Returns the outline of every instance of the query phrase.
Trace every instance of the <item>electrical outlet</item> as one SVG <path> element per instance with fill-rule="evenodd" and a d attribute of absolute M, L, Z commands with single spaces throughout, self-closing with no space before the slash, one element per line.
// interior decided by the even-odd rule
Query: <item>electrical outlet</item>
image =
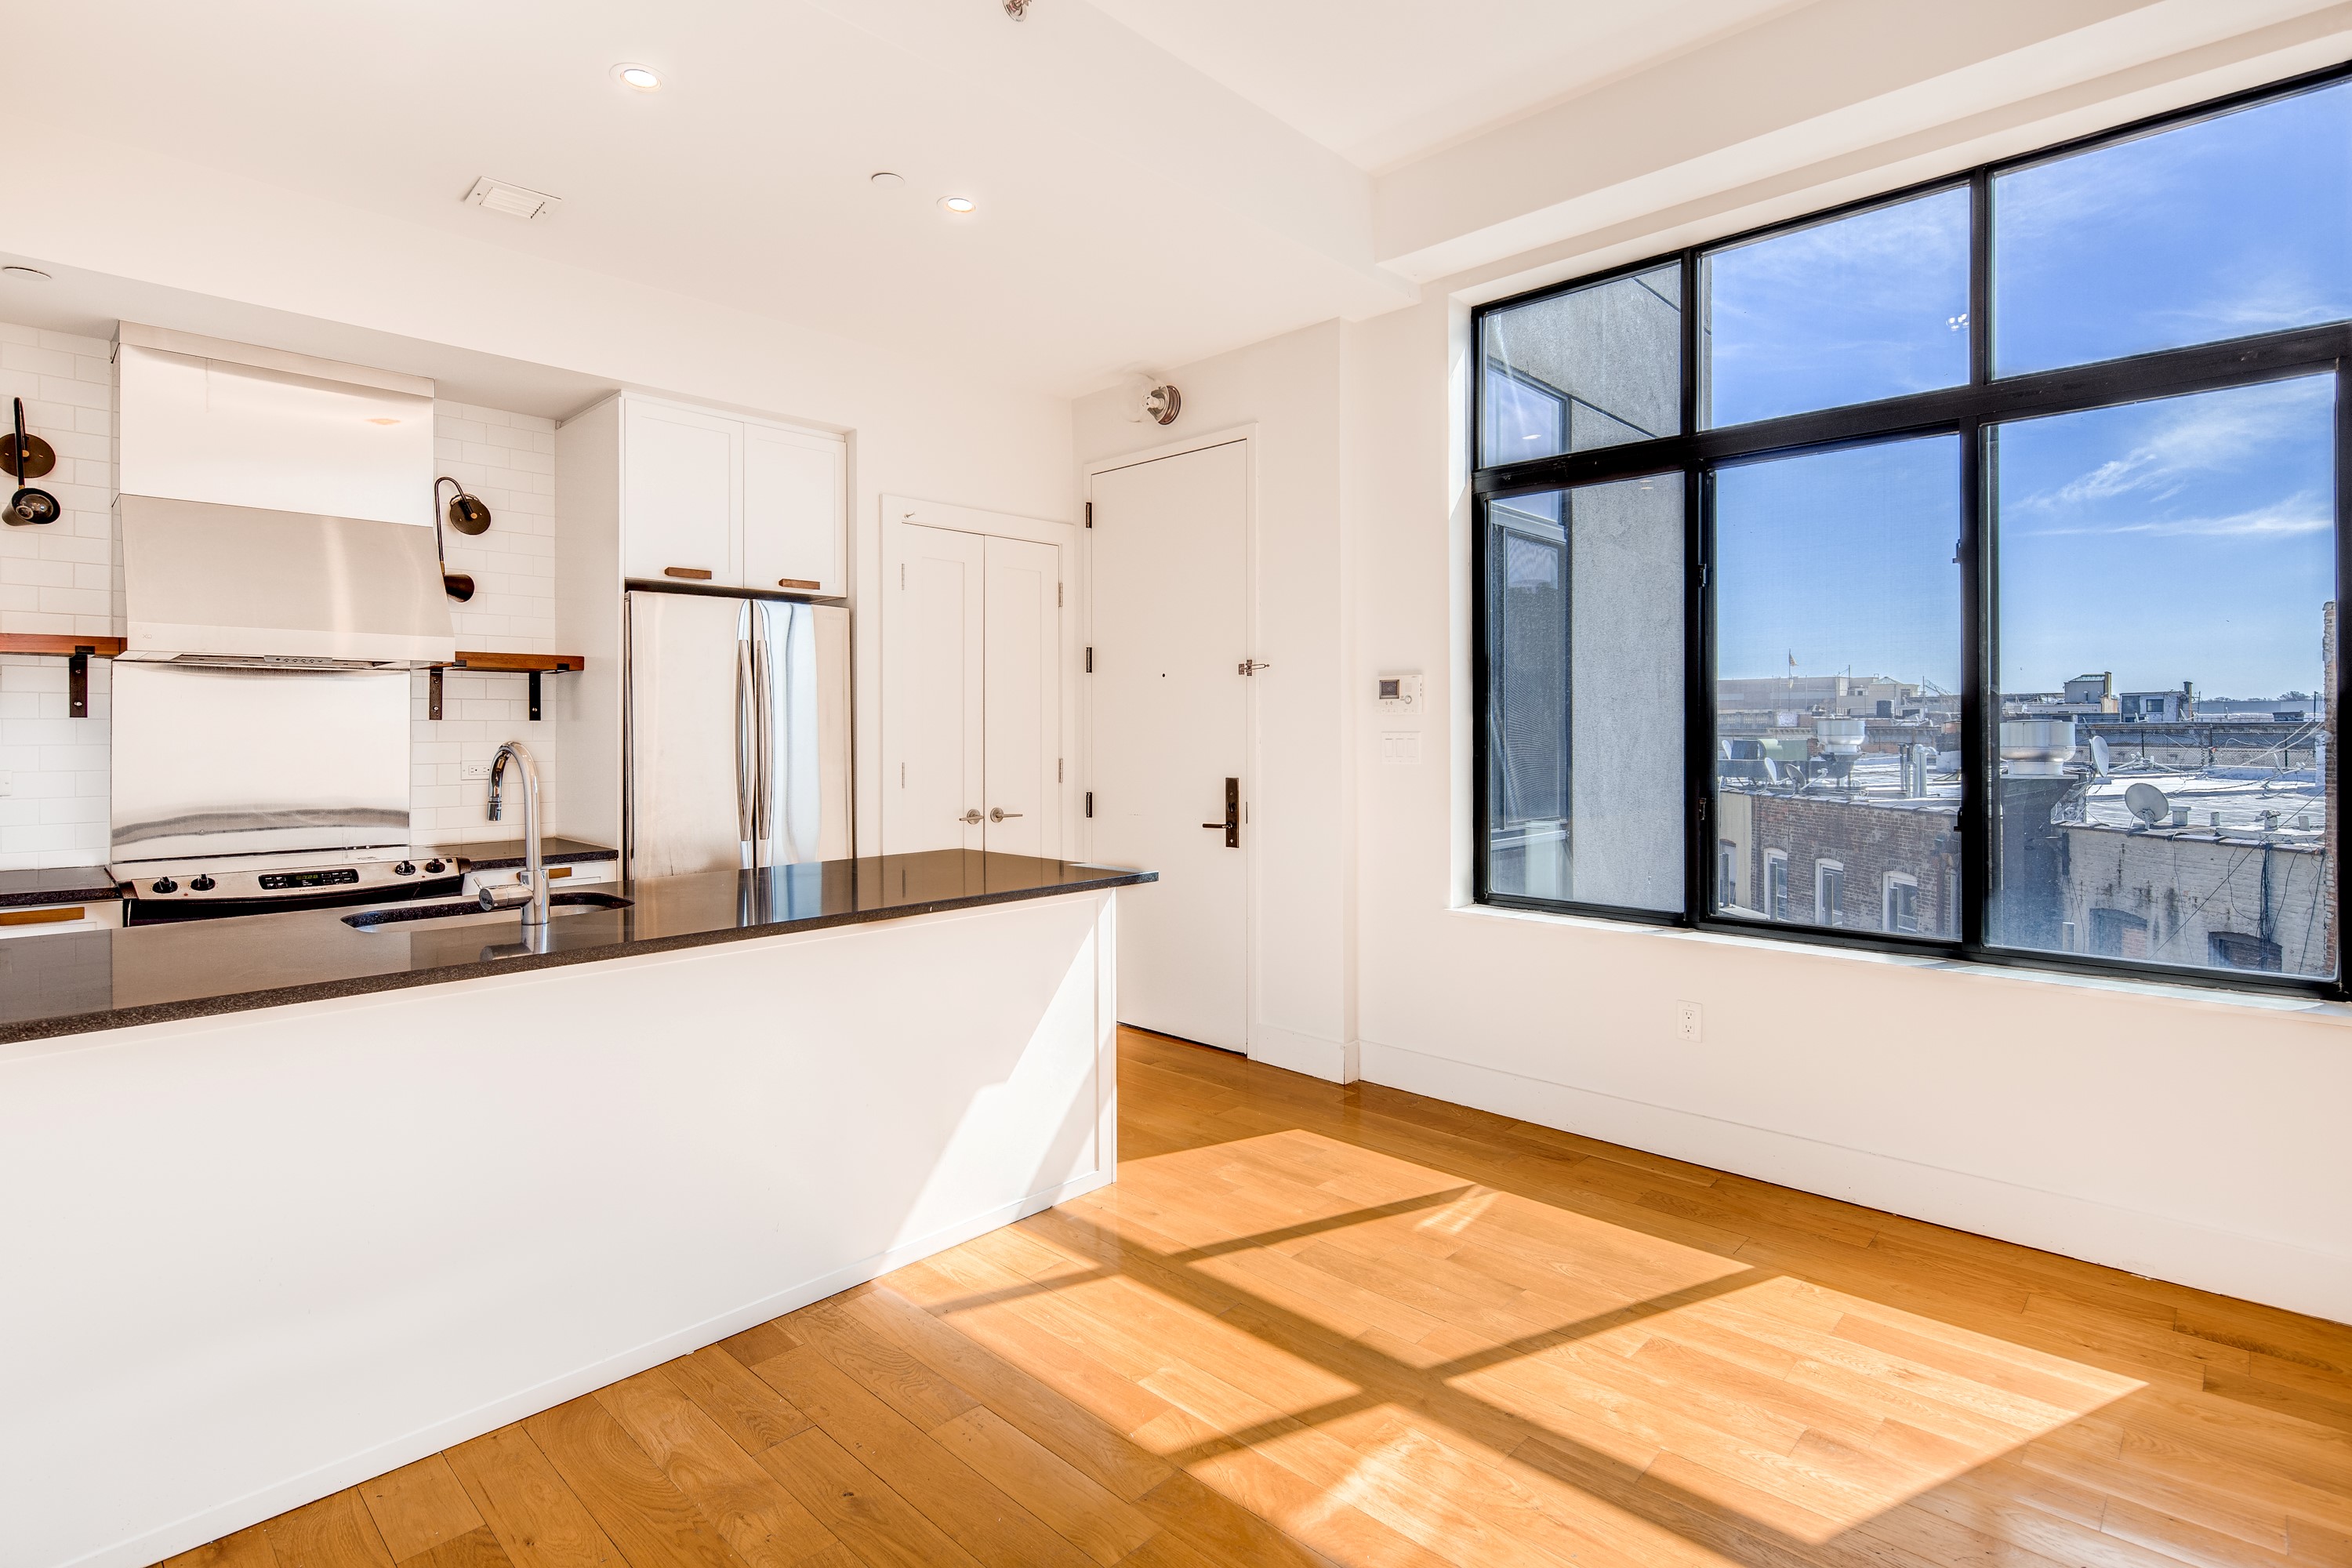
<path fill-rule="evenodd" d="M 12 773 L 0 772 L 0 797 L 5 797 L 14 795 L 14 778 Z"/>
<path fill-rule="evenodd" d="M 1682 1000 L 1676 1004 L 1676 1033 L 1679 1039 L 1687 1043 L 1697 1043 L 1703 1039 L 1703 1010 L 1700 1004 Z"/>
<path fill-rule="evenodd" d="M 487 781 L 490 775 L 492 764 L 488 762 L 462 763 L 460 772 L 461 781 L 470 782 L 478 781 Z"/>

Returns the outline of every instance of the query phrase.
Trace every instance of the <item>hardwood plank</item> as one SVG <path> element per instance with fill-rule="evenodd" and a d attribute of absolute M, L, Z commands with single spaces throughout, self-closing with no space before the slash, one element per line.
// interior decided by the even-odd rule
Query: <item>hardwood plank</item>
<path fill-rule="evenodd" d="M 834 1536 L 680 1388 L 673 1363 L 597 1392 L 595 1398 L 709 1525 L 751 1568 L 790 1568 L 838 1544 Z"/>
<path fill-rule="evenodd" d="M 1113 1495 L 1130 1501 L 1165 1479 L 1169 1467 L 1124 1439 L 1109 1424 L 1042 1383 L 1024 1374 L 971 1340 L 931 1318 L 892 1290 L 883 1289 L 860 1298 L 845 1311 L 981 1395 L 990 1411 Z"/>
<path fill-rule="evenodd" d="M 444 1455 L 436 1454 L 366 1482 L 358 1489 L 394 1563 L 420 1554 L 442 1542 L 486 1528 L 486 1522 L 451 1471 Z"/>
<path fill-rule="evenodd" d="M 400 1568 L 512 1568 L 512 1562 L 499 1543 L 495 1532 L 486 1525 L 442 1541 L 420 1555 L 404 1561 Z"/>
<path fill-rule="evenodd" d="M 621 1553 L 519 1423 L 446 1450 L 451 1468 L 517 1568 L 595 1568 L 625 1563 Z"/>
<path fill-rule="evenodd" d="M 929 1430 L 975 1408 L 977 1399 L 913 1355 L 841 1314 L 835 1299 L 797 1316 L 796 1323 L 803 1336 L 832 1362 L 914 1426 Z"/>
<path fill-rule="evenodd" d="M 279 1568 L 394 1568 L 394 1562 L 356 1489 L 350 1489 L 273 1518 L 261 1526 Z"/>
<path fill-rule="evenodd" d="M 276 1568 L 276 1560 L 262 1525 L 255 1525 L 167 1559 L 161 1568 Z"/>
<path fill-rule="evenodd" d="M 814 1426 L 755 1457 L 817 1520 L 872 1568 L 977 1568 L 977 1560 L 940 1531 L 930 1521 L 840 1447 L 822 1427 Z"/>
<path fill-rule="evenodd" d="M 1112 1564 L 1150 1538 L 1157 1529 L 1152 1521 L 984 1405 L 975 1406 L 931 1429 L 932 1437 L 1070 1542 L 1102 1564 Z"/>
<path fill-rule="evenodd" d="M 779 1319 L 761 1323 L 719 1342 L 717 1348 L 747 1368 L 764 1359 L 788 1352 L 803 1342 L 799 1335 L 787 1326 L 788 1320 Z"/>
<path fill-rule="evenodd" d="M 662 1371 L 740 1448 L 751 1455 L 807 1429 L 807 1417 L 749 1371 L 748 1367 L 722 1345 L 713 1345 L 664 1364 Z M 774 1342 L 739 1336 L 726 1343 L 748 1350 Z M 782 1348 L 792 1349 L 800 1342 L 792 1337 Z"/>
<path fill-rule="evenodd" d="M 812 1345 L 761 1363 L 754 1371 L 790 1399 L 852 1458 L 877 1476 L 976 1560 L 993 1568 L 1084 1568 L 1090 1559 L 857 1383 Z"/>
<path fill-rule="evenodd" d="M 571 1401 L 525 1421 L 524 1427 L 567 1485 L 635 1568 L 746 1568 L 745 1563 L 592 1395 Z"/>

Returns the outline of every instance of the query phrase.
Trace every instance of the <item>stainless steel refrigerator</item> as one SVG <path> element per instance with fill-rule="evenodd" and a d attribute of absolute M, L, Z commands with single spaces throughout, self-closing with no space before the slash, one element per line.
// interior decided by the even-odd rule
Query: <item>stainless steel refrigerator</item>
<path fill-rule="evenodd" d="M 626 594 L 627 640 L 625 849 L 629 874 L 643 877 L 845 858 L 852 855 L 849 612 L 845 607 L 742 596 L 632 590 Z"/>

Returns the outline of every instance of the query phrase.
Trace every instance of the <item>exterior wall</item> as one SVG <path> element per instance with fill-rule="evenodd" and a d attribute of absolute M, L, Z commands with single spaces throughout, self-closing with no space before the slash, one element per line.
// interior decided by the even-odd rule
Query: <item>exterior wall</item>
<path fill-rule="evenodd" d="M 1950 912 L 1957 908 L 1958 847 L 1953 816 L 1940 811 L 1854 801 L 1758 794 L 1747 796 L 1755 822 L 1748 842 L 1750 888 L 1762 889 L 1765 856 L 1777 849 L 1788 855 L 1790 868 L 1790 919 L 1795 922 L 1825 924 L 1814 908 L 1816 860 L 1839 861 L 1844 871 L 1843 913 L 1835 929 L 1873 933 L 1885 931 L 1884 887 L 1889 872 L 1916 878 L 1921 935 L 1950 937 Z"/>
<path fill-rule="evenodd" d="M 2224 931 L 2277 942 L 2286 973 L 2326 976 L 2335 973 L 2333 922 L 2323 901 L 2326 881 L 2321 854 L 2314 849 L 2267 845 L 2255 838 L 2216 837 L 2209 833 L 2132 832 L 2100 825 L 2061 825 L 2065 849 L 2063 891 L 2075 952 L 2092 952 L 2096 910 L 2114 910 L 2146 922 L 2144 957 L 2151 961 L 2198 965 L 2209 963 L 2209 936 Z"/>

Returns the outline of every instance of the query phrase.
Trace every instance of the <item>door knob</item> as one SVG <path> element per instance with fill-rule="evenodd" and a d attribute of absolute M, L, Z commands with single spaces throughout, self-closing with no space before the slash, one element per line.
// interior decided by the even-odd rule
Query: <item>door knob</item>
<path fill-rule="evenodd" d="M 1023 814 L 1015 812 L 1006 812 L 1000 807 L 992 809 L 988 816 L 991 821 L 1000 823 L 1008 819 L 1020 817 Z"/>
<path fill-rule="evenodd" d="M 956 819 L 968 825 L 977 825 L 982 821 L 982 813 L 976 808 L 971 808 Z"/>

